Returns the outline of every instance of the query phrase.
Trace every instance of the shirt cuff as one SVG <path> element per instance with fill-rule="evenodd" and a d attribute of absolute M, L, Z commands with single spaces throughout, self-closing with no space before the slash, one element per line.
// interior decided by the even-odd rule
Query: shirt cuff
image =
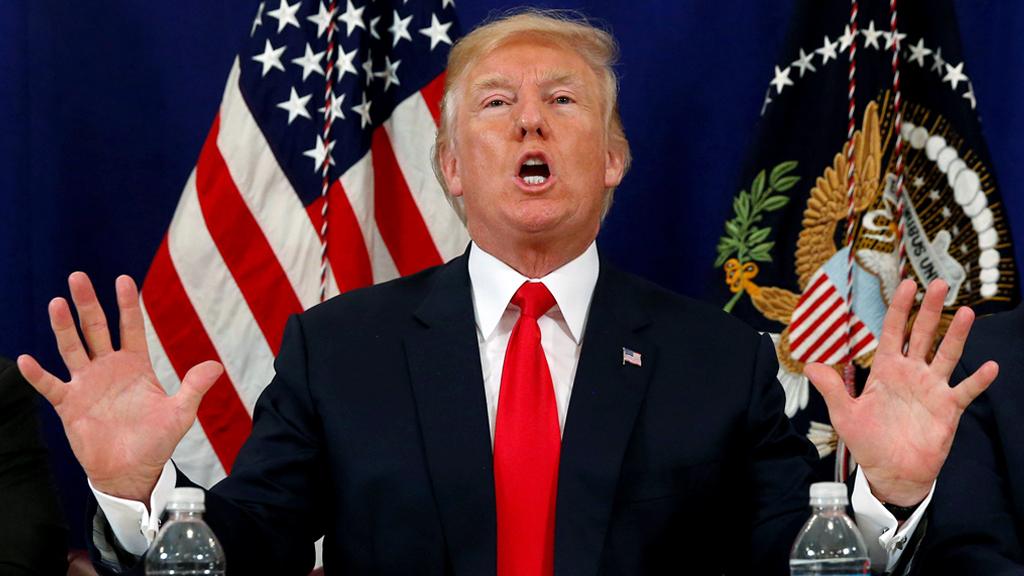
<path fill-rule="evenodd" d="M 866 543 L 873 567 L 877 570 L 883 568 L 886 573 L 894 568 L 926 511 L 934 493 L 935 485 L 934 481 L 927 496 L 917 507 L 913 514 L 900 526 L 897 520 L 871 492 L 869 484 L 864 474 L 857 470 L 852 497 L 852 504 L 858 526 Z"/>
<path fill-rule="evenodd" d="M 151 495 L 149 509 L 141 502 L 112 496 L 97 490 L 89 480 L 89 486 L 105 516 L 121 549 L 135 556 L 142 556 L 155 538 L 160 526 L 160 519 L 169 498 L 176 484 L 176 469 L 169 460 L 165 465 Z"/>

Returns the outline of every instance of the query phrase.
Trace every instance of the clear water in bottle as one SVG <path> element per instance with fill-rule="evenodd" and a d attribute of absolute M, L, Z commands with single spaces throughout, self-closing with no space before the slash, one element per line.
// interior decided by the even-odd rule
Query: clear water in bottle
<path fill-rule="evenodd" d="M 145 576 L 223 576 L 225 572 L 225 557 L 221 546 L 210 527 L 203 521 L 202 514 L 205 508 L 203 491 L 196 488 L 176 488 L 166 506 L 168 517 L 146 555 L 145 562 Z"/>
<path fill-rule="evenodd" d="M 812 484 L 810 491 L 810 501 L 813 512 L 798 536 L 792 548 L 790 559 L 791 576 L 849 576 L 870 574 L 870 561 L 863 538 L 853 521 L 845 512 L 848 499 L 846 486 L 841 483 L 824 482 Z"/>

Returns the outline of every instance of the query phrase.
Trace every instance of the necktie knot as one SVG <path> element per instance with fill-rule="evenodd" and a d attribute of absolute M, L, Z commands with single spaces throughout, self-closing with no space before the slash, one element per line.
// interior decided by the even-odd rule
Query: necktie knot
<path fill-rule="evenodd" d="M 515 305 L 520 308 L 522 315 L 529 317 L 535 320 L 544 314 L 555 305 L 555 300 L 553 296 L 544 284 L 540 282 L 532 282 L 526 281 L 516 292 L 511 301 Z"/>

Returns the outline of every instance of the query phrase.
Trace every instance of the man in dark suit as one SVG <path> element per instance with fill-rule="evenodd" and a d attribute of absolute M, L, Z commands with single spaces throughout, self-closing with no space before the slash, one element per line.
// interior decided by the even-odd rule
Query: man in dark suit
<path fill-rule="evenodd" d="M 39 434 L 34 391 L 23 378 L 10 360 L 0 357 L 0 574 L 11 575 L 59 574 L 66 570 L 67 558 L 68 532 L 50 471 L 46 451 Z"/>
<path fill-rule="evenodd" d="M 412 277 L 339 297 L 290 320 L 276 365 L 277 374 L 257 403 L 253 431 L 228 477 L 207 493 L 208 520 L 226 546 L 229 569 L 244 573 L 301 574 L 312 565 L 312 541 L 325 533 L 324 565 L 354 574 L 496 574 L 503 576 L 604 573 L 785 574 L 788 549 L 805 517 L 811 447 L 787 425 L 772 344 L 728 316 L 617 271 L 599 259 L 594 239 L 630 159 L 617 108 L 611 36 L 581 21 L 529 12 L 498 20 L 465 36 L 451 51 L 435 164 L 474 241 L 466 256 Z M 26 355 L 18 360 L 23 373 L 55 406 L 96 493 L 106 534 L 96 544 L 102 563 L 131 565 L 152 540 L 158 515 L 173 484 L 188 484 L 168 458 L 195 417 L 198 402 L 223 369 L 211 361 L 194 367 L 171 398 L 160 389 L 149 364 L 136 286 L 125 276 L 117 280 L 123 347 L 115 351 L 88 277 L 77 272 L 68 279 L 87 345 L 79 340 L 67 302 L 51 302 L 50 321 L 73 380 L 61 383 Z M 927 500 L 964 407 L 991 382 L 997 368 L 987 365 L 954 389 L 946 385 L 972 321 L 969 309 L 957 313 L 935 363 L 927 363 L 946 287 L 930 286 L 905 354 L 904 330 L 916 289 L 907 281 L 896 292 L 865 393 L 854 402 L 833 369 L 810 365 L 807 372 L 832 408 L 832 420 L 861 465 L 853 505 L 873 530 L 868 539 L 879 569 L 891 563 L 922 510 L 901 529 L 882 504 L 912 508 Z"/>
<path fill-rule="evenodd" d="M 921 575 L 969 574 L 1002 575 L 1024 575 L 1024 305 L 1009 313 L 996 315 L 980 320 L 972 334 L 953 380 L 965 377 L 986 358 L 996 359 L 1002 368 L 998 381 L 972 404 L 965 413 L 948 459 L 937 483 L 931 516 L 917 564 Z"/>

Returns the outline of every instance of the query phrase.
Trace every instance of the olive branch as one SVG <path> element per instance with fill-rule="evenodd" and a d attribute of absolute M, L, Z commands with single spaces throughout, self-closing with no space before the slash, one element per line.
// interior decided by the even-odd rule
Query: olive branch
<path fill-rule="evenodd" d="M 789 202 L 789 197 L 781 194 L 796 185 L 801 177 L 790 174 L 798 165 L 798 161 L 787 161 L 779 164 L 772 169 L 766 183 L 766 173 L 764 169 L 755 176 L 749 191 L 741 190 L 733 202 L 734 217 L 725 223 L 725 233 L 719 240 L 714 268 L 720 268 L 733 254 L 741 264 L 751 261 L 770 262 L 772 258 L 770 252 L 776 242 L 768 238 L 772 229 L 767 226 L 757 226 L 767 212 L 779 210 Z M 743 292 L 741 289 L 724 308 L 729 312 Z"/>

